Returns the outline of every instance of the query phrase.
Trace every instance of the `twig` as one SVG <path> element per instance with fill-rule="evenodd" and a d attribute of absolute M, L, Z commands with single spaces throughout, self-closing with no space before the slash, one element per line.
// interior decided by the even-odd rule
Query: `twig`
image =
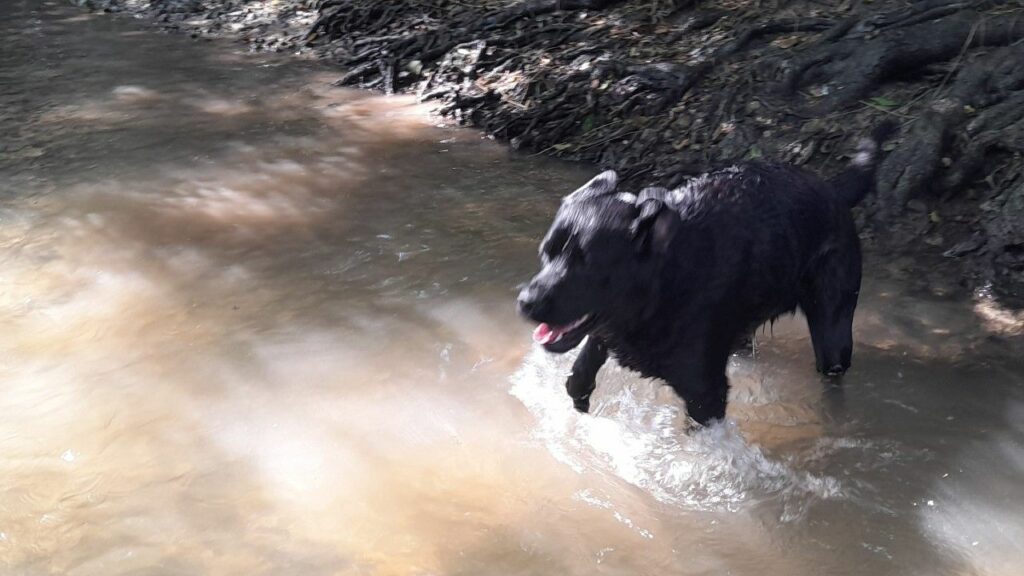
<path fill-rule="evenodd" d="M 915 119 L 917 117 L 899 113 L 892 110 L 886 109 L 886 108 L 864 100 L 860 100 L 859 102 L 866 106 L 874 109 L 900 118 L 907 119 Z"/>

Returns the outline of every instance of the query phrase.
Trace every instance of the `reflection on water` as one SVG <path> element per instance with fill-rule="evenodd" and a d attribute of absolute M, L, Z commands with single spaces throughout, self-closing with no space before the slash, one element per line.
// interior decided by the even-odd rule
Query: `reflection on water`
<path fill-rule="evenodd" d="M 137 32 L 131 23 L 28 0 L 3 3 L 0 22 L 8 42 L 0 56 L 2 150 L 0 168 L 0 454 L 0 564 L 5 574 L 788 574 L 1019 574 L 1024 556 L 1024 369 L 1019 346 L 980 320 L 971 301 L 934 300 L 879 277 L 868 279 L 858 321 L 855 366 L 842 389 L 824 389 L 813 373 L 807 335 L 797 319 L 760 338 L 756 357 L 735 357 L 729 423 L 687 434 L 679 402 L 668 390 L 610 365 L 602 373 L 592 415 L 577 415 L 563 394 L 562 380 L 571 360 L 534 351 L 512 308 L 513 287 L 532 271 L 535 247 L 559 196 L 589 176 L 590 170 L 513 156 L 471 132 L 435 128 L 412 102 L 331 88 L 333 74 L 309 63 L 237 54 L 232 47 Z"/>

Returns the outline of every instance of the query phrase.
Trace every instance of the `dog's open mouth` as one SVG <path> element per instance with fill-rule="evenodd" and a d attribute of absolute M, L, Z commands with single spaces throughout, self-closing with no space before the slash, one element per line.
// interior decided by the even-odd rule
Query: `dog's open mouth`
<path fill-rule="evenodd" d="M 557 326 L 553 326 L 547 323 L 542 323 L 538 325 L 533 334 L 534 341 L 542 345 L 547 350 L 551 352 L 565 352 L 573 348 L 581 342 L 589 325 L 590 315 L 588 314 L 568 324 Z"/>

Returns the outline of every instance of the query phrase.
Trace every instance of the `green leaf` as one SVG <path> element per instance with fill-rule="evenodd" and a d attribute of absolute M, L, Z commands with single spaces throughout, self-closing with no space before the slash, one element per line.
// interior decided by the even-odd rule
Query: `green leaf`
<path fill-rule="evenodd" d="M 594 120 L 593 116 L 587 116 L 582 123 L 582 128 L 583 132 L 587 132 L 591 131 L 594 127 Z"/>
<path fill-rule="evenodd" d="M 761 149 L 757 146 L 753 144 L 748 151 L 747 156 L 748 159 L 757 159 L 762 157 L 763 153 Z"/>
<path fill-rule="evenodd" d="M 897 102 L 892 100 L 885 97 L 874 97 L 868 101 L 878 107 L 887 108 L 893 108 L 901 105 Z"/>
<path fill-rule="evenodd" d="M 572 144 L 566 143 L 558 143 L 560 144 L 555 144 L 551 147 L 558 151 L 562 151 L 572 147 Z"/>

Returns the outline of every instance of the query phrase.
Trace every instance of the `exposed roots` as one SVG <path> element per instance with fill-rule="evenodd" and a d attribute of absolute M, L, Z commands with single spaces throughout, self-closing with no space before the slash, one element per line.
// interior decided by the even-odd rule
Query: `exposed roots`
<path fill-rule="evenodd" d="M 765 2 L 754 0 L 651 0 L 625 3 L 612 0 L 416 0 L 400 3 L 324 0 L 309 38 L 349 69 L 339 82 L 390 91 L 415 90 L 421 98 L 440 100 L 442 114 L 479 127 L 519 148 L 594 163 L 619 170 L 626 179 L 672 185 L 715 163 L 764 156 L 813 165 L 827 172 L 838 168 L 855 134 L 866 132 L 884 116 L 897 116 L 904 129 L 878 174 L 882 213 L 897 215 L 910 200 L 929 203 L 997 196 L 1019 179 L 1024 128 L 1024 10 L 1021 0 L 880 0 L 851 9 L 849 0 Z M 1008 218 L 986 213 L 970 217 L 975 232 L 994 235 Z M 989 246 L 974 238 L 948 253 L 958 255 Z M 1013 240 L 998 241 L 990 250 L 1013 251 Z"/>
<path fill-rule="evenodd" d="M 914 73 L 931 64 L 945 62 L 972 48 L 1007 45 L 1024 38 L 1024 13 L 990 13 L 982 11 L 983 7 L 1001 4 L 997 2 L 929 2 L 925 1 L 903 10 L 866 17 L 851 27 L 841 36 L 832 35 L 786 63 L 787 69 L 783 87 L 791 94 L 803 86 L 816 83 L 825 89 L 818 105 L 820 113 L 832 112 L 858 102 L 887 80 Z"/>
<path fill-rule="evenodd" d="M 940 85 L 907 133 L 902 145 L 887 157 L 879 171 L 879 187 L 890 210 L 899 210 L 911 197 L 932 190 L 936 194 L 953 194 L 966 185 L 983 165 L 985 156 L 993 146 L 1004 144 L 1011 152 L 1024 126 L 1021 122 L 1024 115 L 1024 70 L 1024 44 L 995 50 L 964 63 L 947 93 Z M 940 178 L 940 170 L 951 167 L 945 178 Z"/>

